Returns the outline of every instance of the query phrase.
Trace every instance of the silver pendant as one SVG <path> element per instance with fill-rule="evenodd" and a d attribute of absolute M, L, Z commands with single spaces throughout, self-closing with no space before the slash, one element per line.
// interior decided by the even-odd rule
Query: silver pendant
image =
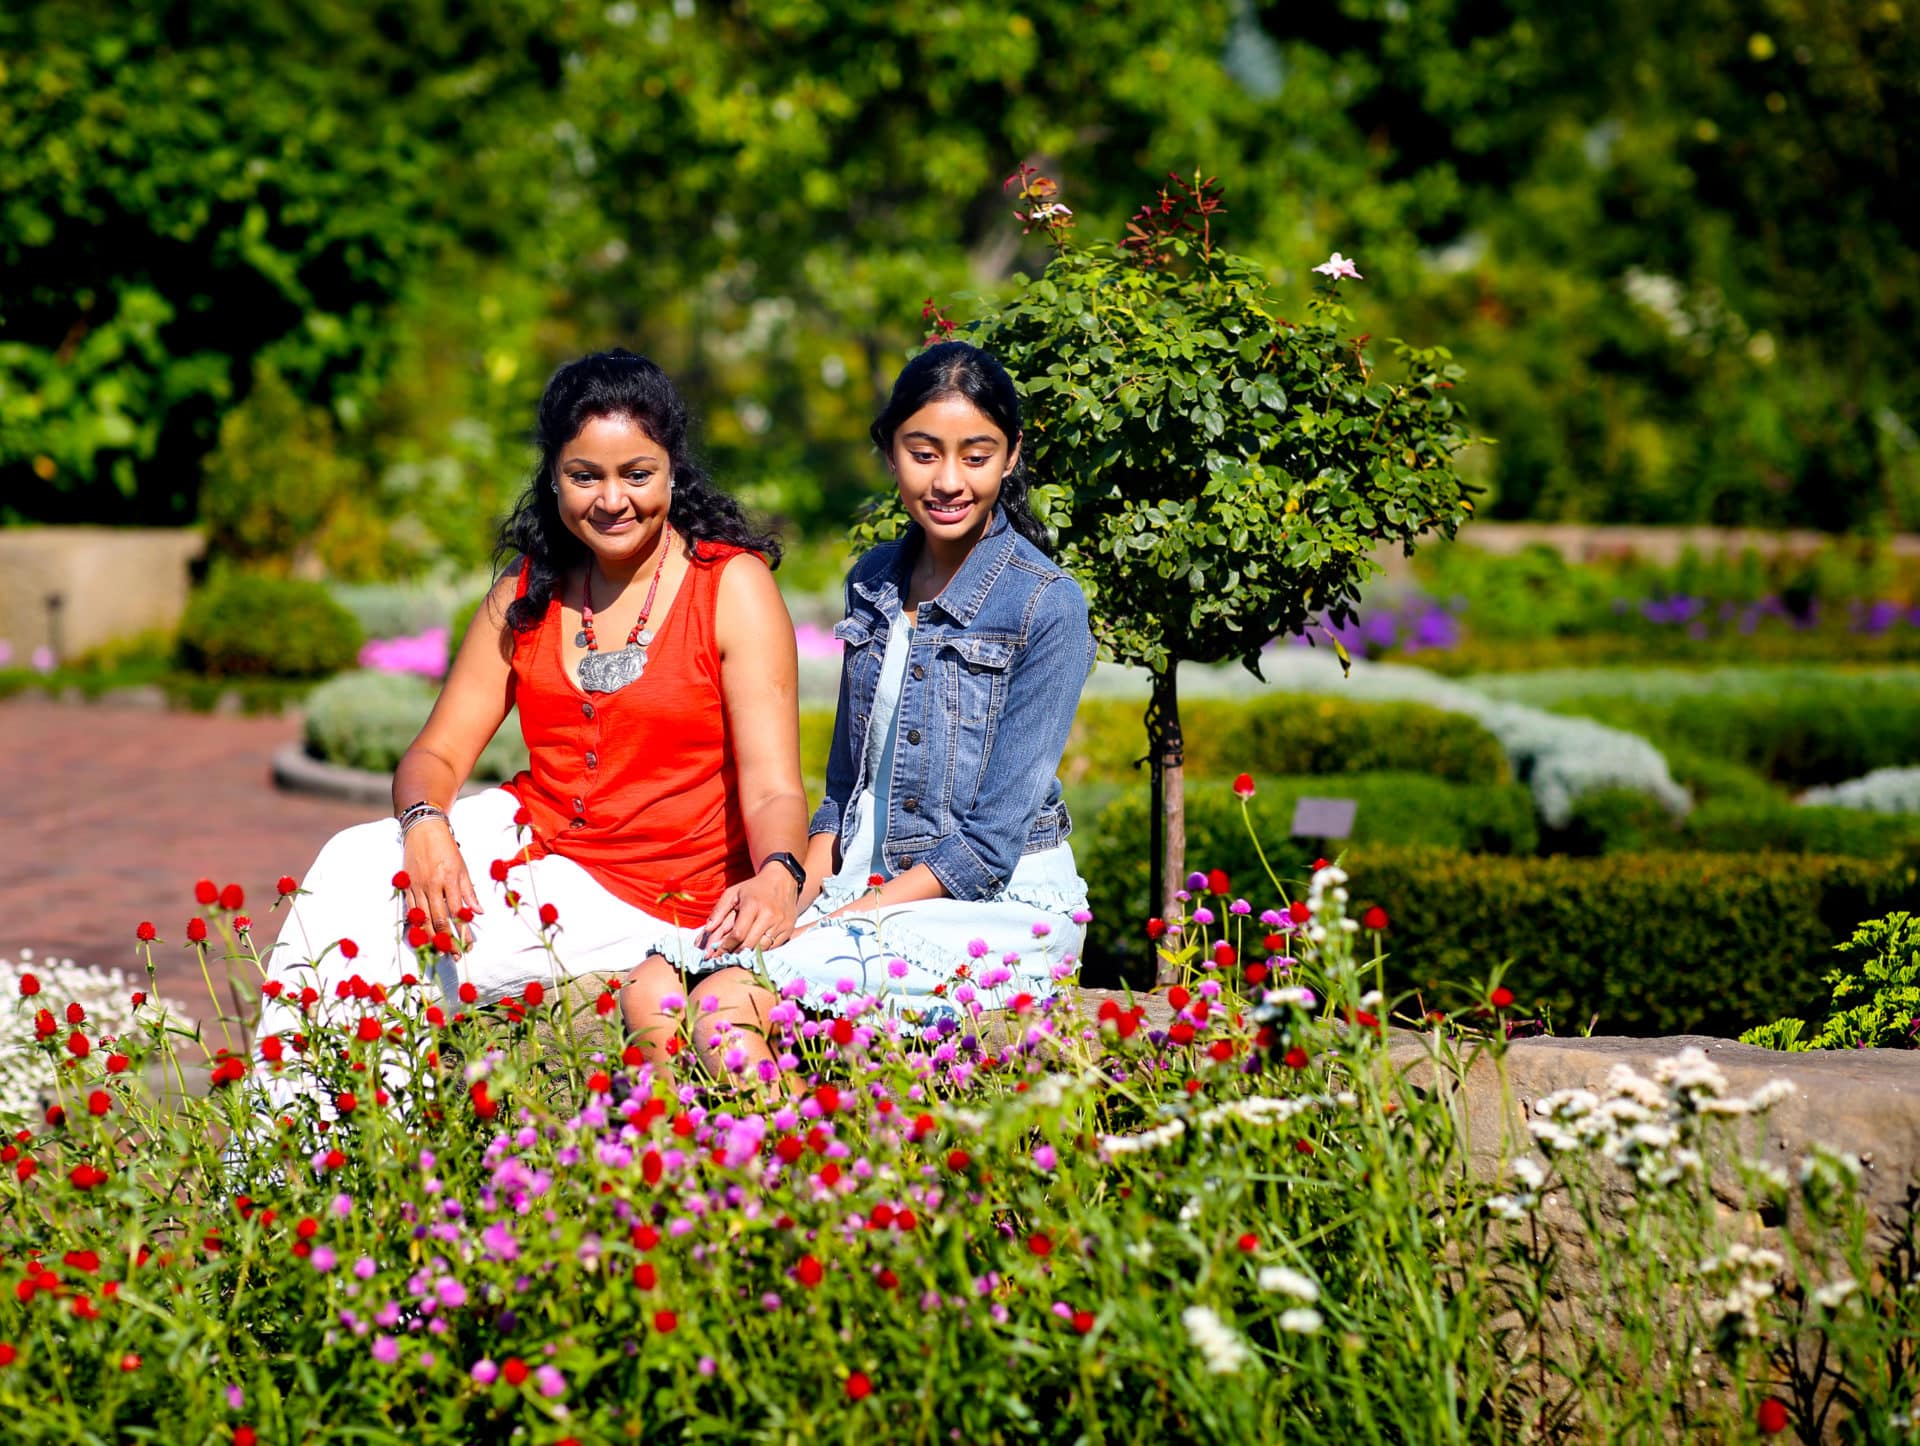
<path fill-rule="evenodd" d="M 647 661 L 647 650 L 636 642 L 611 653 L 591 652 L 580 660 L 578 672 L 581 687 L 587 692 L 612 693 L 636 681 L 643 674 Z"/>

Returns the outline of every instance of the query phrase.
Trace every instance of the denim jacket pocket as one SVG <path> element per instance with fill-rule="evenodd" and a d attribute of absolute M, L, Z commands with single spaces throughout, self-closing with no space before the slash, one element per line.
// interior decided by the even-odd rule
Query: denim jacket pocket
<path fill-rule="evenodd" d="M 950 668 L 948 702 L 954 716 L 964 724 L 989 724 L 998 716 L 1004 700 L 1008 670 L 1016 651 L 1015 645 L 1010 639 L 959 635 L 942 639 L 942 648 L 954 655 Z"/>

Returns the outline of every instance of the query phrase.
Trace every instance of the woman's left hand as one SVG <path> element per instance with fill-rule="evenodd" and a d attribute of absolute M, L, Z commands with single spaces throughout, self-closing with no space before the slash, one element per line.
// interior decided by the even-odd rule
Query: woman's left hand
<path fill-rule="evenodd" d="M 792 937 L 798 910 L 798 888 L 787 870 L 776 865 L 763 871 L 745 883 L 733 885 L 723 892 L 705 927 L 706 957 L 737 951 L 769 950 L 778 947 Z"/>

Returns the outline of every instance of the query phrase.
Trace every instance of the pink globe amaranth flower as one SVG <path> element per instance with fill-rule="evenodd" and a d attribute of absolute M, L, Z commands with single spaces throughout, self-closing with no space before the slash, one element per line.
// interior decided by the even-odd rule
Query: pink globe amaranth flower
<path fill-rule="evenodd" d="M 967 947 L 970 957 L 977 959 L 985 957 L 990 951 L 989 947 L 985 940 L 977 938 L 970 941 Z"/>
<path fill-rule="evenodd" d="M 371 1349 L 374 1358 L 384 1364 L 393 1364 L 398 1360 L 400 1352 L 397 1340 L 384 1334 L 376 1337 Z"/>
<path fill-rule="evenodd" d="M 907 977 L 910 967 L 907 961 L 903 959 L 897 958 L 890 961 L 887 966 L 887 971 L 890 977 L 898 979 Z"/>
<path fill-rule="evenodd" d="M 489 1359 L 481 1359 L 471 1367 L 470 1376 L 477 1383 L 483 1386 L 490 1386 L 498 1377 L 499 1372 L 496 1364 Z"/>
<path fill-rule="evenodd" d="M 1336 251 L 1331 254 L 1329 260 L 1311 269 L 1316 273 L 1325 275 L 1335 282 L 1341 279 L 1364 279 L 1357 269 L 1356 262 Z"/>

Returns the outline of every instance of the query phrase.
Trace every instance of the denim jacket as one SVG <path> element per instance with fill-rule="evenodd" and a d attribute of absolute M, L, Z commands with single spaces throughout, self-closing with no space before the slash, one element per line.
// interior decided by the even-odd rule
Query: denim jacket
<path fill-rule="evenodd" d="M 1074 580 L 1016 532 L 998 507 L 995 518 L 940 596 L 920 608 L 902 686 L 887 818 L 875 822 L 891 874 L 925 863 L 955 900 L 992 899 L 1006 886 L 1021 855 L 1055 846 L 1072 831 L 1056 772 L 1095 652 L 1084 594 Z M 844 646 L 843 669 L 823 801 L 810 823 L 809 834 L 834 831 L 845 848 L 850 798 L 859 783 L 882 661 L 920 542 L 919 530 L 911 527 L 905 539 L 874 548 L 857 561 L 847 582 L 847 617 L 833 630 Z"/>

